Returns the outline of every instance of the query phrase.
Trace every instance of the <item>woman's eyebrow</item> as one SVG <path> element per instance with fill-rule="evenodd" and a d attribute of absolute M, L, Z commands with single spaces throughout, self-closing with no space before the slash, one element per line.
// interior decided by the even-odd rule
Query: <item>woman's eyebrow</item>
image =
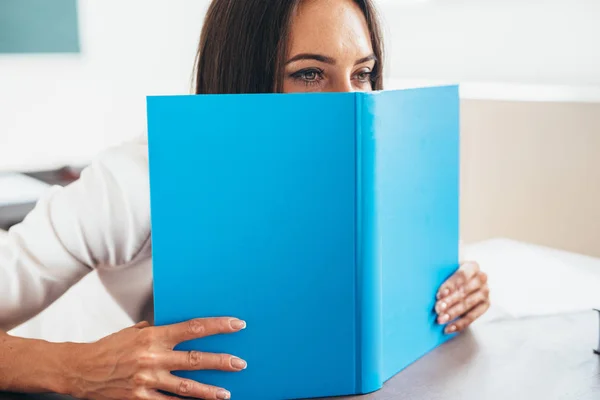
<path fill-rule="evenodd" d="M 372 54 L 368 56 L 357 60 L 355 65 L 361 64 L 370 61 L 377 61 L 377 56 L 376 58 L 375 54 Z"/>
<path fill-rule="evenodd" d="M 335 65 L 336 61 L 335 59 L 322 55 L 318 54 L 306 53 L 301 53 L 289 59 L 286 63 L 286 65 L 296 61 L 303 60 L 314 60 L 325 63 L 333 65 Z"/>
<path fill-rule="evenodd" d="M 333 65 L 337 64 L 334 58 L 326 56 L 320 54 L 306 53 L 301 53 L 289 59 L 286 63 L 286 65 L 296 61 L 303 60 L 313 60 Z M 355 65 L 361 64 L 370 61 L 378 61 L 374 53 L 370 55 L 362 58 L 356 61 Z"/>

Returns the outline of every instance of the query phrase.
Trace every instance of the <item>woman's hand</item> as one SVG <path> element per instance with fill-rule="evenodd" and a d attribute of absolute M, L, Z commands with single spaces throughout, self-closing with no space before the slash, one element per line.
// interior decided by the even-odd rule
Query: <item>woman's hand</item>
<path fill-rule="evenodd" d="M 489 289 L 487 283 L 487 275 L 480 271 L 479 265 L 475 262 L 468 262 L 462 264 L 458 271 L 445 282 L 438 291 L 435 309 L 438 316 L 437 322 L 440 324 L 448 324 L 445 329 L 445 333 L 449 334 L 463 331 L 474 321 L 485 313 L 488 309 L 490 305 L 489 294 Z"/>
<path fill-rule="evenodd" d="M 96 400 L 152 399 L 163 400 L 175 399 L 158 391 L 166 392 L 186 397 L 205 399 L 230 399 L 230 393 L 224 389 L 173 376 L 170 371 L 193 370 L 205 370 L 240 371 L 246 367 L 246 362 L 231 355 L 207 353 L 192 351 L 173 351 L 174 347 L 181 342 L 213 335 L 236 332 L 245 328 L 245 322 L 234 318 L 205 318 L 167 326 L 151 327 L 146 321 L 90 344 L 73 344 L 73 353 L 70 357 L 70 377 L 67 392 L 75 397 Z"/>

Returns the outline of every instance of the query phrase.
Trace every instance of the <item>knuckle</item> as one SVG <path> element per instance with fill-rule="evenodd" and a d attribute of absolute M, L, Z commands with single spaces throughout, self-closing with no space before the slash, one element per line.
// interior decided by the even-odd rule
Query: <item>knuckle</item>
<path fill-rule="evenodd" d="M 462 285 L 466 282 L 467 278 L 467 275 L 464 269 L 460 269 L 457 271 L 456 278 L 456 284 L 458 285 Z"/>
<path fill-rule="evenodd" d="M 140 388 L 144 388 L 148 386 L 150 384 L 151 380 L 150 376 L 147 373 L 141 372 L 140 372 L 133 374 L 132 381 L 135 387 Z"/>
<path fill-rule="evenodd" d="M 139 366 L 148 368 L 155 367 L 158 363 L 158 355 L 154 352 L 148 351 L 144 351 L 137 355 L 138 364 Z"/>
<path fill-rule="evenodd" d="M 191 393 L 193 389 L 193 384 L 192 382 L 188 380 L 182 379 L 181 381 L 180 379 L 177 389 L 177 394 L 182 395 L 186 395 Z"/>
<path fill-rule="evenodd" d="M 464 307 L 465 309 L 464 303 L 459 303 L 450 314 L 451 319 L 455 319 L 461 316 L 464 312 Z"/>
<path fill-rule="evenodd" d="M 473 302 L 471 306 L 472 307 L 478 306 L 485 302 L 487 297 L 486 293 L 483 291 L 479 291 L 476 296 L 474 296 Z"/>
<path fill-rule="evenodd" d="M 229 369 L 231 366 L 231 358 L 229 355 L 225 354 L 220 354 L 218 358 L 218 363 L 220 368 L 223 369 Z"/>
<path fill-rule="evenodd" d="M 193 319 L 188 322 L 188 332 L 193 335 L 203 335 L 206 331 L 206 327 L 203 321 L 202 321 L 198 319 Z"/>
<path fill-rule="evenodd" d="M 448 303 L 450 304 L 454 304 L 460 301 L 460 296 L 459 292 L 454 292 L 448 299 Z"/>
<path fill-rule="evenodd" d="M 141 321 L 137 323 L 131 328 L 134 330 L 140 330 L 149 327 L 150 325 L 148 321 Z"/>
<path fill-rule="evenodd" d="M 465 308 L 464 306 L 465 311 L 471 309 L 474 305 L 476 300 L 477 300 L 475 296 L 470 296 L 466 298 L 464 302 Z"/>
<path fill-rule="evenodd" d="M 195 369 L 199 367 L 203 364 L 204 360 L 204 353 L 197 351 L 189 351 L 188 354 L 188 363 L 190 367 Z"/>
<path fill-rule="evenodd" d="M 484 285 L 481 291 L 484 297 L 487 298 L 489 297 L 490 291 L 489 287 L 488 285 Z"/>
<path fill-rule="evenodd" d="M 147 400 L 148 398 L 148 396 L 146 390 L 142 389 L 135 389 L 132 393 L 132 399 L 135 400 Z"/>
<path fill-rule="evenodd" d="M 139 342 L 143 345 L 149 345 L 154 343 L 157 339 L 156 331 L 154 329 L 148 328 L 150 329 L 145 329 L 140 331 L 139 336 Z"/>
<path fill-rule="evenodd" d="M 231 324 L 229 319 L 227 318 L 222 318 L 220 319 L 219 320 L 219 331 L 222 332 L 227 332 L 231 331 Z"/>

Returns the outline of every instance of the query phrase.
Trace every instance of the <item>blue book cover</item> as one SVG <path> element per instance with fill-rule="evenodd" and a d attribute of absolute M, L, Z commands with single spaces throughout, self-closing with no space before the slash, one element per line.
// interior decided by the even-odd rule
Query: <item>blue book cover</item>
<path fill-rule="evenodd" d="M 243 400 L 271 400 L 309 398 L 367 393 L 380 389 L 384 382 L 449 338 L 435 321 L 434 305 L 437 289 L 458 267 L 459 203 L 459 99 L 456 85 L 369 93 L 337 93 L 157 96 L 147 98 L 155 316 L 156 325 L 172 324 L 199 317 L 232 316 L 247 320 L 247 328 L 239 333 L 210 337 L 182 343 L 176 349 L 234 354 L 248 361 L 248 368 L 242 372 L 176 371 L 177 375 L 231 390 L 232 398 Z"/>

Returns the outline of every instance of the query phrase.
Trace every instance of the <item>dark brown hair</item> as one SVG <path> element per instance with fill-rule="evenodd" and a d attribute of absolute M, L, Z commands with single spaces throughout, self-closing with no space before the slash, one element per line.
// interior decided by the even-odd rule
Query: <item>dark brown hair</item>
<path fill-rule="evenodd" d="M 291 20 L 301 0 L 212 0 L 205 19 L 196 56 L 194 71 L 194 85 L 196 94 L 272 93 L 282 91 L 285 61 Z M 377 60 L 373 76 L 373 90 L 379 90 L 383 88 L 382 78 L 383 46 L 379 20 L 372 0 L 354 0 L 364 13 L 371 36 L 372 46 Z"/>

